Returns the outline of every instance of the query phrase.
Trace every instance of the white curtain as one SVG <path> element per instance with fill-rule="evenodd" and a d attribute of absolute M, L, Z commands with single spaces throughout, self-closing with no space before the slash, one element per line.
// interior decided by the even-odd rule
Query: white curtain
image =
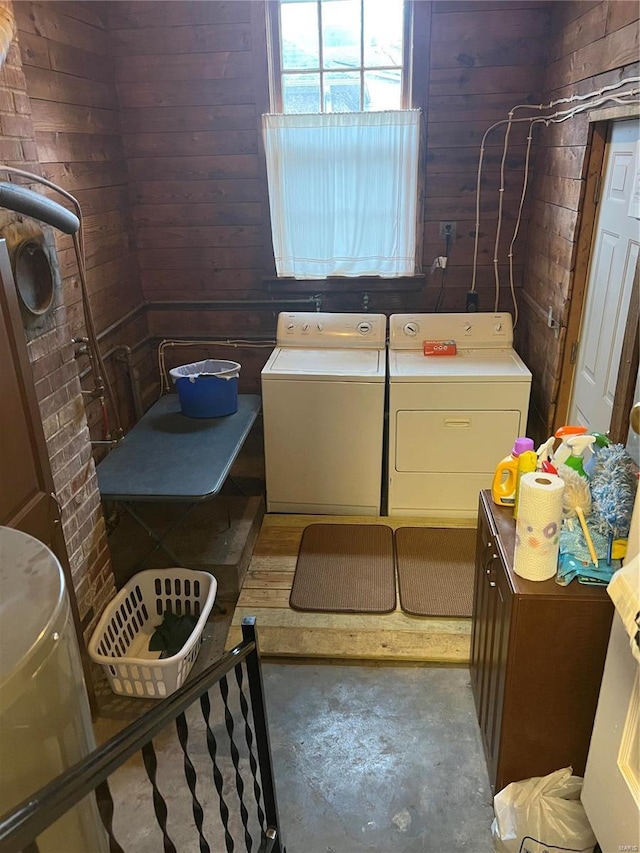
<path fill-rule="evenodd" d="M 393 277 L 415 274 L 417 192 L 420 110 L 383 112 L 263 115 L 263 124 L 274 251 L 278 276 L 301 279 L 369 275 Z"/>

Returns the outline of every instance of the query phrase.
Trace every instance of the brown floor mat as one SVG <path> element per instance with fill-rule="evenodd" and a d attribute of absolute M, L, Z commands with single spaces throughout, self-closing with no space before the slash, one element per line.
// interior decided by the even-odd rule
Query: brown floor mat
<path fill-rule="evenodd" d="M 395 535 L 400 603 L 403 612 L 419 616 L 470 617 L 472 613 L 476 533 L 476 529 L 413 528 L 398 528 Z"/>
<path fill-rule="evenodd" d="M 382 525 L 314 524 L 305 528 L 300 546 L 289 604 L 294 609 L 308 611 L 361 613 L 385 613 L 394 611 L 396 603 L 394 553 L 392 528 Z"/>

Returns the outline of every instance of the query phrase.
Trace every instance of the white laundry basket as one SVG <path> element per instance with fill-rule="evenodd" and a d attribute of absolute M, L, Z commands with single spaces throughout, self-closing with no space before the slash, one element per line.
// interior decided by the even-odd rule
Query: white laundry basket
<path fill-rule="evenodd" d="M 107 606 L 92 636 L 88 649 L 91 660 L 103 666 L 111 687 L 116 694 L 144 698 L 163 698 L 178 689 L 184 682 L 198 654 L 206 621 L 214 603 L 217 587 L 217 580 L 207 572 L 178 568 L 147 570 L 133 576 Z M 149 642 L 157 626 L 161 624 L 166 611 L 179 615 L 198 616 L 198 621 L 189 639 L 176 655 L 161 660 L 159 651 L 149 651 Z"/>

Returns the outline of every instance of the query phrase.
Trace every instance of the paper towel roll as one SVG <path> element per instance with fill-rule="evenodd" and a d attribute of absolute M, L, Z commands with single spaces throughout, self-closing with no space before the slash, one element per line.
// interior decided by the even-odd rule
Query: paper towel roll
<path fill-rule="evenodd" d="M 550 579 L 556 574 L 559 548 L 559 537 L 562 520 L 562 510 L 564 483 L 561 478 L 555 475 L 536 472 L 523 474 L 520 481 L 519 508 L 516 529 L 516 542 L 514 556 L 514 572 L 527 580 L 540 581 Z"/>

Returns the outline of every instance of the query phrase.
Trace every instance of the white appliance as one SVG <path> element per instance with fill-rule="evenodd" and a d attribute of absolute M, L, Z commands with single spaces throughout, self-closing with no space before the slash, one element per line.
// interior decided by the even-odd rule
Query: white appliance
<path fill-rule="evenodd" d="M 589 820 L 602 851 L 638 850 L 640 846 L 640 651 L 639 647 L 640 607 L 640 488 L 639 483 L 630 530 L 624 568 L 615 574 L 607 590 L 616 605 L 585 772 L 581 798 Z"/>
<path fill-rule="evenodd" d="M 262 371 L 262 397 L 264 422 L 267 512 L 281 512 L 348 515 L 380 515 L 386 363 L 385 355 L 386 317 L 380 314 L 314 313 L 280 313 L 277 325 L 277 345 Z"/>
<path fill-rule="evenodd" d="M 495 467 L 510 452 L 515 437 L 525 435 L 531 380 L 531 373 L 513 348 L 513 329 L 510 314 L 461 313 L 457 314 L 404 314 L 390 316 L 389 378 L 388 515 L 393 516 L 412 516 L 442 518 L 475 518 L 477 514 L 478 491 L 490 487 Z M 424 340 L 455 340 L 458 354 L 451 356 L 425 356 L 422 349 Z"/>
<path fill-rule="evenodd" d="M 0 812 L 8 812 L 95 749 L 94 734 L 79 650 L 64 575 L 58 559 L 42 542 L 18 530 L 0 526 L 0 649 L 0 751 L 2 770 L 0 774 Z M 110 847 L 98 813 L 95 796 L 86 797 L 38 836 L 37 849 L 43 853 L 105 853 Z"/>

